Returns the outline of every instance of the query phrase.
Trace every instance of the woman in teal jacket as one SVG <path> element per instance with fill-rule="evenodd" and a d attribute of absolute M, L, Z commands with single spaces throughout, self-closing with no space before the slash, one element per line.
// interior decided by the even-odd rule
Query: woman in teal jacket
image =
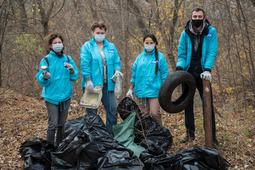
<path fill-rule="evenodd" d="M 105 38 L 107 26 L 102 22 L 97 22 L 97 21 L 92 24 L 91 29 L 94 37 L 84 44 L 81 49 L 81 65 L 80 65 L 82 77 L 82 81 L 81 85 L 83 88 L 83 92 L 85 89 L 85 85 L 88 92 L 93 90 L 94 87 L 99 86 L 103 86 L 102 93 L 102 102 L 106 110 L 106 126 L 108 131 L 113 134 L 112 130 L 112 126 L 117 124 L 117 101 L 114 92 L 115 85 L 111 79 L 114 75 L 116 76 L 118 75 L 122 77 L 120 59 L 118 55 L 118 52 L 113 44 L 108 42 Z M 97 109 L 86 108 L 87 113 L 97 114 Z"/>
<path fill-rule="evenodd" d="M 36 76 L 37 80 L 43 88 L 41 96 L 45 98 L 48 115 L 48 119 L 47 140 L 54 145 L 56 129 L 57 130 L 56 141 L 57 146 L 62 140 L 62 132 L 68 113 L 68 109 L 70 104 L 70 100 L 72 96 L 73 88 L 70 81 L 75 82 L 78 78 L 78 74 L 79 72 L 77 68 L 75 63 L 70 56 L 66 56 L 63 52 L 63 39 L 61 35 L 57 34 L 51 34 L 46 37 L 50 52 L 46 57 L 41 60 L 39 74 L 38 72 Z M 45 71 L 42 70 L 43 66 L 47 66 L 47 70 Z"/>
<path fill-rule="evenodd" d="M 143 40 L 145 49 L 143 51 L 136 59 L 133 65 L 132 71 L 131 86 L 126 96 L 133 98 L 133 90 L 134 88 L 134 93 L 136 97 L 140 99 L 140 103 L 139 103 L 142 113 L 143 117 L 151 116 L 158 124 L 162 125 L 161 115 L 160 110 L 160 106 L 158 100 L 158 93 L 161 86 L 164 81 L 167 77 L 169 73 L 167 63 L 165 58 L 163 54 L 157 50 L 156 46 L 158 43 L 155 36 L 152 34 L 144 36 Z"/>

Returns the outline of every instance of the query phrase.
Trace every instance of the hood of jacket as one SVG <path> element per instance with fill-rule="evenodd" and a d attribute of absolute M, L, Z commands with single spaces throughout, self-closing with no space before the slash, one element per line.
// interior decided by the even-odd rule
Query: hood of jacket
<path fill-rule="evenodd" d="M 209 31 L 209 29 L 208 29 L 210 25 L 210 22 L 206 19 L 204 23 L 203 22 L 203 26 L 201 30 L 203 32 L 200 32 L 200 35 L 208 35 Z M 195 34 L 191 25 L 192 25 L 191 20 L 189 20 L 186 24 L 185 28 L 185 32 L 190 36 L 196 35 Z"/>

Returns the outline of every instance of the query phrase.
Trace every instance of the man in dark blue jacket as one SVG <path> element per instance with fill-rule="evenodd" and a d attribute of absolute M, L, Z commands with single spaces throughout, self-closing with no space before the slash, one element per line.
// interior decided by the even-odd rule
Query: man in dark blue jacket
<path fill-rule="evenodd" d="M 178 54 L 178 58 L 176 66 L 176 70 L 183 70 L 188 72 L 192 74 L 195 79 L 197 88 L 199 92 L 201 99 L 203 98 L 203 86 L 202 79 L 205 79 L 211 81 L 211 70 L 213 66 L 215 58 L 217 54 L 217 48 L 218 46 L 216 29 L 211 26 L 209 22 L 205 17 L 205 13 L 202 9 L 198 8 L 193 10 L 190 21 L 187 22 L 186 27 L 181 36 L 179 41 Z M 187 136 L 180 143 L 185 143 L 191 140 L 195 140 L 195 126 L 194 122 L 193 101 L 189 105 L 185 110 L 185 124 L 187 131 Z M 213 107 L 213 99 L 212 101 L 212 124 L 213 138 L 214 146 L 218 145 L 216 138 L 215 121 L 215 117 Z"/>

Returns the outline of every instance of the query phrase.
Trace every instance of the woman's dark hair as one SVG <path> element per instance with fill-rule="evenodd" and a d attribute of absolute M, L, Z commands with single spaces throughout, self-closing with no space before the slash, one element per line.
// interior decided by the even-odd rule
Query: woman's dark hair
<path fill-rule="evenodd" d="M 151 34 L 147 34 L 145 37 L 144 35 L 143 42 L 148 38 L 151 38 L 155 44 L 155 52 L 156 64 L 155 73 L 157 76 L 158 70 L 158 51 L 156 45 L 158 45 L 157 39 L 156 39 L 155 35 Z"/>
<path fill-rule="evenodd" d="M 63 44 L 64 40 L 63 37 L 61 37 L 63 36 L 58 33 L 52 33 L 48 35 L 45 37 L 45 39 L 47 44 L 46 45 L 47 50 L 48 52 L 52 49 L 48 46 L 50 46 L 55 38 L 60 38 Z"/>
<path fill-rule="evenodd" d="M 98 21 L 100 22 L 96 21 L 94 22 L 93 22 L 91 26 L 91 30 L 94 32 L 96 28 L 104 29 L 106 32 L 107 28 L 103 21 Z"/>

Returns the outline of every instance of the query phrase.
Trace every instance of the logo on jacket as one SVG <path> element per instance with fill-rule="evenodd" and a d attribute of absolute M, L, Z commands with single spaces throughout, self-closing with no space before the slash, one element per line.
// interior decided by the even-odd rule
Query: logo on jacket
<path fill-rule="evenodd" d="M 113 49 L 109 49 L 108 52 L 110 53 L 114 53 L 114 50 Z"/>
<path fill-rule="evenodd" d="M 156 64 L 158 61 L 154 59 L 154 60 L 151 61 L 151 64 Z"/>
<path fill-rule="evenodd" d="M 64 66 L 65 65 L 70 63 L 67 61 L 63 61 Z"/>
<path fill-rule="evenodd" d="M 206 36 L 210 38 L 212 37 L 212 33 L 210 33 Z"/>

